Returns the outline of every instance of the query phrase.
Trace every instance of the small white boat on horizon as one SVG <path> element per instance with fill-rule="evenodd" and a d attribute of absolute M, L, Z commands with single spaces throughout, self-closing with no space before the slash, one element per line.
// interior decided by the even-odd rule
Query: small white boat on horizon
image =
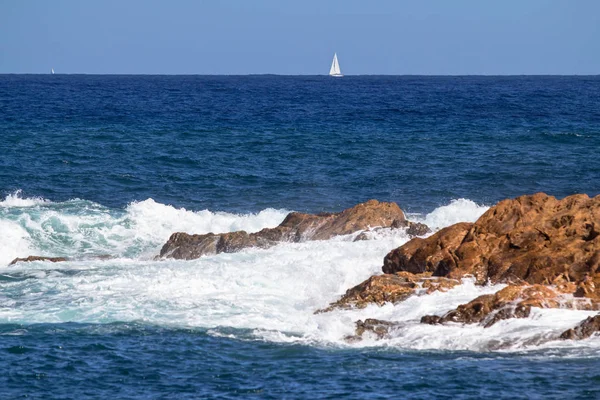
<path fill-rule="evenodd" d="M 51 68 L 51 74 L 55 74 L 55 72 L 53 68 Z"/>
<path fill-rule="evenodd" d="M 339 64 L 337 57 L 337 53 L 334 53 L 334 55 L 332 63 L 330 70 L 329 75 L 333 77 L 343 77 L 343 75 L 341 72 Z"/>

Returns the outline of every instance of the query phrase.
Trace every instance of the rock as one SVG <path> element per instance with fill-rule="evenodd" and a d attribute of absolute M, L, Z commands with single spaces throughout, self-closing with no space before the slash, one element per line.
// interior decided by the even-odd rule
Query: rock
<path fill-rule="evenodd" d="M 416 238 L 389 253 L 384 259 L 383 272 L 388 273 L 406 271 L 415 273 L 430 272 L 435 276 L 445 276 L 456 280 L 468 275 L 476 276 L 478 283 L 521 282 L 532 284 L 552 284 L 558 280 L 583 283 L 578 295 L 597 298 L 596 287 L 600 285 L 600 277 L 597 272 L 600 268 L 600 196 L 591 198 L 583 194 L 570 196 L 560 200 L 542 193 L 502 201 L 482 215 L 474 224 L 462 223 L 448 227 L 425 239 Z"/>
<path fill-rule="evenodd" d="M 188 234 L 179 232 L 172 234 L 161 250 L 159 257 L 164 257 L 180 259 L 194 259 L 203 255 L 234 252 L 247 247 L 257 247 L 266 248 L 283 241 L 290 242 L 299 242 L 309 240 L 325 240 L 338 235 L 345 235 L 379 226 L 388 228 L 395 221 L 405 221 L 404 214 L 396 203 L 388 203 L 371 200 L 338 213 L 306 214 L 294 212 L 289 214 L 280 225 L 274 228 L 266 228 L 258 232 L 249 234 L 243 231 L 219 234 L 210 233 L 201 235 Z"/>
<path fill-rule="evenodd" d="M 412 222 L 408 221 L 408 226 L 406 231 L 409 236 L 412 237 L 423 236 L 431 232 L 431 229 L 425 224 L 416 222 Z"/>
<path fill-rule="evenodd" d="M 73 258 L 57 257 L 32 256 L 24 258 L 16 258 L 8 265 L 12 265 L 18 262 L 46 261 L 55 262 L 75 261 L 96 260 L 109 260 L 115 257 L 110 255 L 104 254 L 100 255 L 87 255 L 80 257 Z"/>
<path fill-rule="evenodd" d="M 380 306 L 386 303 L 396 303 L 404 300 L 412 295 L 427 294 L 437 290 L 442 291 L 446 291 L 458 284 L 459 282 L 444 278 L 431 278 L 430 274 L 413 274 L 405 272 L 395 274 L 386 274 L 373 276 L 356 286 L 347 290 L 344 296 L 324 309 L 318 310 L 314 313 L 328 312 L 337 309 L 342 309 L 363 308 L 371 304 L 376 304 Z"/>
<path fill-rule="evenodd" d="M 427 272 L 435 274 L 437 271 L 437 276 L 443 276 L 442 270 L 446 268 L 453 268 L 456 264 L 453 253 L 458 247 L 473 224 L 469 223 L 459 223 L 443 229 L 431 236 L 425 239 L 419 238 L 414 238 L 402 246 L 392 251 L 385 256 L 382 269 L 384 273 L 389 274 L 404 271 L 416 274 Z M 438 266 L 443 265 L 438 272 Z"/>
<path fill-rule="evenodd" d="M 369 235 L 365 232 L 361 232 L 359 235 L 357 235 L 353 241 L 355 242 L 360 241 L 368 240 L 370 239 Z"/>
<path fill-rule="evenodd" d="M 54 257 L 34 256 L 29 256 L 25 258 L 15 258 L 15 259 L 11 261 L 9 265 L 13 265 L 19 262 L 27 262 L 40 261 L 61 262 L 68 261 L 68 259 L 63 257 Z"/>
<path fill-rule="evenodd" d="M 378 339 L 382 339 L 389 336 L 389 332 L 391 328 L 397 327 L 399 323 L 388 321 L 369 318 L 364 321 L 360 320 L 356 321 L 355 325 L 356 325 L 355 335 L 346 337 L 345 340 L 349 342 L 358 342 L 362 340 L 364 334 L 368 332 L 374 335 Z"/>
<path fill-rule="evenodd" d="M 545 308 L 565 308 L 590 310 L 599 308 L 600 304 L 592 302 L 586 299 L 578 299 L 560 292 L 554 288 L 543 285 L 510 285 L 494 294 L 482 295 L 466 304 L 461 305 L 442 316 L 423 316 L 420 322 L 430 324 L 441 324 L 449 322 L 466 323 L 464 324 L 480 323 L 486 328 L 501 320 L 512 318 L 525 318 L 529 316 L 532 307 Z"/>
<path fill-rule="evenodd" d="M 430 228 L 426 225 L 422 223 L 407 221 L 394 220 L 390 227 L 380 227 L 367 231 L 362 232 L 354 238 L 353 242 L 373 239 L 374 233 L 379 233 L 386 230 L 404 229 L 410 238 L 412 238 L 425 235 L 431 232 Z"/>
<path fill-rule="evenodd" d="M 420 323 L 424 324 L 428 324 L 432 325 L 439 324 L 441 323 L 441 319 L 442 317 L 434 315 L 426 315 L 421 318 Z"/>
<path fill-rule="evenodd" d="M 596 332 L 600 331 L 600 314 L 592 317 L 589 317 L 574 328 L 568 330 L 564 332 L 560 335 L 560 339 L 564 339 L 579 340 L 587 338 L 591 336 Z"/>

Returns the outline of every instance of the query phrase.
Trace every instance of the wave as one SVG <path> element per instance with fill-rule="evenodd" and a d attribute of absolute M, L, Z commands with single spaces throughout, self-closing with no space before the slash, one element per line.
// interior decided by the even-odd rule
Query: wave
<path fill-rule="evenodd" d="M 115 257 L 150 259 L 158 253 L 161 247 L 173 232 L 204 233 L 212 232 L 218 233 L 242 230 L 253 232 L 263 228 L 276 226 L 287 216 L 288 210 L 266 209 L 258 213 L 241 215 L 223 212 L 212 212 L 208 210 L 192 211 L 155 202 L 151 199 L 131 203 L 123 210 L 110 209 L 94 202 L 76 199 L 58 203 L 39 198 L 21 198 L 18 191 L 7 196 L 0 204 L 0 265 L 9 263 L 12 259 L 29 255 L 61 256 L 79 258 L 87 256 L 109 255 Z"/>
<path fill-rule="evenodd" d="M 432 230 L 436 231 L 459 222 L 475 222 L 490 207 L 483 205 L 479 205 L 471 200 L 462 198 L 453 200 L 447 205 L 441 206 L 437 208 L 430 213 L 421 218 L 417 217 L 416 220 L 424 223 L 429 226 Z"/>
<path fill-rule="evenodd" d="M 84 258 L 90 256 L 108 256 L 138 259 L 152 259 L 173 232 L 202 233 L 222 233 L 240 230 L 255 232 L 265 228 L 278 226 L 288 214 L 289 210 L 268 208 L 257 213 L 239 214 L 206 210 L 192 211 L 159 203 L 150 198 L 143 201 L 133 202 L 124 209 L 111 209 L 87 200 L 75 199 L 63 202 L 54 202 L 41 198 L 21 198 L 21 191 L 7 195 L 0 205 L 0 265 L 5 265 L 15 258 L 31 255 L 58 256 L 74 258 Z M 408 217 L 425 223 L 435 230 L 463 221 L 475 221 L 487 208 L 466 199 L 459 199 L 437 208 L 427 215 L 413 215 Z"/>
<path fill-rule="evenodd" d="M 29 207 L 41 204 L 48 203 L 48 201 L 39 197 L 25 198 L 21 198 L 22 190 L 18 189 L 13 193 L 7 195 L 4 200 L 0 201 L 0 207 Z"/>

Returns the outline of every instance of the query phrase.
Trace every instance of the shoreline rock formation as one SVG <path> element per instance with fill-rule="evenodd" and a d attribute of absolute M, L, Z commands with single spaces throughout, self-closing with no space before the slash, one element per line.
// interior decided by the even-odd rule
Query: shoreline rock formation
<path fill-rule="evenodd" d="M 459 223 L 445 228 L 426 238 L 415 238 L 385 256 L 382 269 L 384 275 L 375 276 L 347 291 L 343 297 L 322 311 L 329 311 L 337 308 L 364 307 L 370 303 L 398 302 L 419 293 L 418 282 L 427 274 L 433 279 L 446 279 L 451 282 L 474 276 L 477 284 L 507 284 L 508 286 L 494 294 L 481 296 L 441 316 L 423 316 L 422 323 L 479 323 L 486 327 L 503 319 L 528 317 L 532 307 L 549 308 L 570 308 L 590 310 L 600 310 L 600 195 L 592 198 L 584 194 L 573 195 L 560 200 L 541 192 L 502 201 L 487 211 L 474 223 Z M 600 326 L 589 322 L 580 331 L 589 332 L 589 325 Z M 568 334 L 574 337 L 582 335 Z"/>
<path fill-rule="evenodd" d="M 307 214 L 295 212 L 290 213 L 279 226 L 272 228 L 267 228 L 255 233 L 249 233 L 241 231 L 217 234 L 212 233 L 202 234 L 189 234 L 181 232 L 173 233 L 169 239 L 162 248 L 157 258 L 195 259 L 205 255 L 235 252 L 248 247 L 268 248 L 282 242 L 299 242 L 311 240 L 326 240 L 339 235 L 345 235 L 374 228 L 407 228 L 411 233 L 424 234 L 429 230 L 424 224 L 407 221 L 402 211 L 396 203 L 380 202 L 376 200 L 370 200 L 338 213 Z"/>

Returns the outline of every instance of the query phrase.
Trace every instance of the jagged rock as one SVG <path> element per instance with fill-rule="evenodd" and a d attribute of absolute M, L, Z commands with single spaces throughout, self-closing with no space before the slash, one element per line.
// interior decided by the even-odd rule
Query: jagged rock
<path fill-rule="evenodd" d="M 420 322 L 430 324 L 441 324 L 449 322 L 454 322 L 470 324 L 475 323 L 480 323 L 486 328 L 501 320 L 512 318 L 525 318 L 529 316 L 532 307 L 545 308 L 565 308 L 590 310 L 599 308 L 600 304 L 592 302 L 588 299 L 580 299 L 567 295 L 552 287 L 543 285 L 510 285 L 495 293 L 480 296 L 466 304 L 461 305 L 442 316 L 423 316 Z"/>
<path fill-rule="evenodd" d="M 180 232 L 172 234 L 161 250 L 159 257 L 166 257 L 180 259 L 193 259 L 208 254 L 215 254 L 225 252 L 234 252 L 247 247 L 257 247 L 266 248 L 283 241 L 292 242 L 298 242 L 308 240 L 325 240 L 338 235 L 344 235 L 378 226 L 389 227 L 395 221 L 405 221 L 404 214 L 396 203 L 388 203 L 371 200 L 338 213 L 306 214 L 294 212 L 289 214 L 280 225 L 274 228 L 266 228 L 258 232 L 249 234 L 243 231 L 220 234 L 211 233 L 200 235 L 194 235 Z"/>
<path fill-rule="evenodd" d="M 385 256 L 382 269 L 384 273 L 389 274 L 404 271 L 410 272 L 416 274 L 427 272 L 435 274 L 437 276 L 443 276 L 442 270 L 446 268 L 445 266 L 455 266 L 455 261 L 452 253 L 460 244 L 466 234 L 473 225 L 470 223 L 459 223 L 443 229 L 426 239 L 418 238 L 414 238 L 402 246 L 392 251 Z M 438 270 L 440 264 L 443 266 Z"/>
<path fill-rule="evenodd" d="M 388 273 L 407 271 L 415 273 L 430 272 L 435 276 L 444 276 L 456 279 L 469 275 L 474 275 L 479 283 L 522 282 L 533 284 L 551 284 L 557 280 L 582 283 L 579 295 L 590 297 L 598 297 L 595 287 L 600 284 L 600 277 L 597 272 L 600 268 L 600 196 L 590 198 L 584 194 L 570 196 L 560 200 L 542 193 L 502 201 L 482 215 L 474 224 L 462 223 L 443 229 L 426 239 L 416 238 L 388 254 L 384 261 L 383 272 Z"/>
<path fill-rule="evenodd" d="M 579 340 L 587 338 L 591 336 L 595 333 L 600 331 L 600 314 L 596 315 L 597 316 L 589 317 L 583 321 L 574 328 L 572 328 L 564 332 L 560 336 L 560 338 L 563 339 Z"/>
<path fill-rule="evenodd" d="M 344 296 L 324 309 L 315 311 L 316 313 L 327 312 L 337 309 L 363 308 L 371 304 L 382 305 L 386 303 L 397 303 L 415 294 L 428 294 L 437 290 L 442 291 L 446 291 L 460 283 L 446 278 L 433 278 L 427 273 L 418 275 L 405 272 L 401 272 L 397 274 L 386 274 L 373 276 L 356 286 L 347 290 Z"/>
<path fill-rule="evenodd" d="M 15 258 L 15 259 L 11 261 L 9 265 L 13 265 L 19 262 L 27 262 L 40 261 L 61 262 L 68 261 L 68 259 L 64 257 L 54 257 L 34 256 L 29 256 L 25 258 Z"/>

